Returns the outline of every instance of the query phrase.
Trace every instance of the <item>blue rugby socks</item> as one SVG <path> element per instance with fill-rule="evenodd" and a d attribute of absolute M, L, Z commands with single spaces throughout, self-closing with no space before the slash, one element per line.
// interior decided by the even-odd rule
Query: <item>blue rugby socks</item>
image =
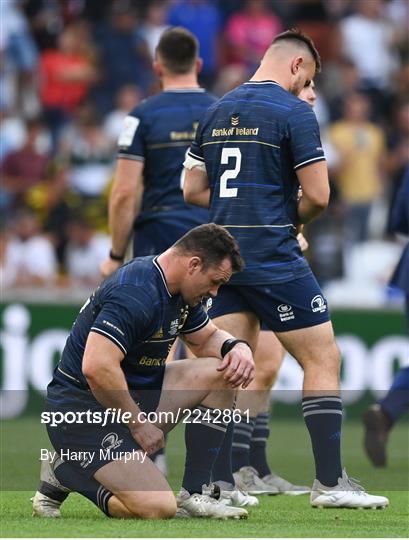
<path fill-rule="evenodd" d="M 220 485 L 224 489 L 230 486 L 234 486 L 235 483 L 232 471 L 232 447 L 234 428 L 234 422 L 233 420 L 228 424 L 223 443 L 212 469 L 212 480 Z"/>
<path fill-rule="evenodd" d="M 113 494 L 94 479 L 86 476 L 78 472 L 74 466 L 66 462 L 61 462 L 61 464 L 57 466 L 54 472 L 58 480 L 63 486 L 79 493 L 88 499 L 101 509 L 100 510 L 110 517 L 108 506 L 109 501 Z M 52 498 L 55 498 L 52 494 L 44 493 Z M 56 490 L 54 494 L 58 494 Z"/>
<path fill-rule="evenodd" d="M 255 424 L 250 443 L 250 464 L 259 474 L 261 478 L 272 473 L 267 461 L 267 441 L 270 433 L 269 422 L 269 411 L 265 412 L 261 412 L 257 415 Z"/>
<path fill-rule="evenodd" d="M 340 397 L 334 396 L 323 396 L 319 397 L 305 397 L 302 401 L 303 415 L 310 435 L 315 462 L 316 473 L 316 477 L 324 486 L 331 487 L 337 485 L 338 478 L 342 476 L 342 471 L 340 450 L 341 436 L 342 412 L 342 401 Z"/>
<path fill-rule="evenodd" d="M 232 449 L 232 456 L 233 472 L 237 471 L 241 468 L 250 465 L 250 444 L 256 420 L 256 417 L 251 417 L 241 416 L 240 422 L 235 424 L 234 431 Z"/>
<path fill-rule="evenodd" d="M 210 483 L 211 472 L 215 461 L 222 445 L 225 434 L 227 430 L 227 424 L 221 423 L 218 411 L 208 407 L 200 406 L 196 408 L 200 411 L 200 423 L 186 423 L 185 432 L 186 455 L 185 470 L 182 484 L 183 488 L 191 494 L 196 493 L 202 493 L 202 486 Z M 195 413 L 195 421 L 199 419 Z"/>

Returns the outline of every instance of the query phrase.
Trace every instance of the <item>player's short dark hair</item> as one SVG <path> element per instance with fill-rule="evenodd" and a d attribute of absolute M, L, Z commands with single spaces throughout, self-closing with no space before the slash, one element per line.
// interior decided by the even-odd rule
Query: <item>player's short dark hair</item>
<path fill-rule="evenodd" d="M 312 39 L 307 35 L 303 33 L 297 28 L 293 28 L 276 35 L 271 44 L 273 45 L 282 41 L 289 41 L 298 42 L 298 44 L 303 44 L 308 49 L 314 60 L 316 65 L 316 71 L 318 74 L 321 70 L 321 59 L 319 54 Z"/>
<path fill-rule="evenodd" d="M 193 67 L 198 55 L 199 46 L 198 41 L 194 35 L 186 29 L 182 27 L 173 27 L 164 31 L 157 46 L 156 51 L 159 55 L 161 60 L 166 68 L 171 72 L 177 74 L 184 74 L 189 72 Z"/>
<path fill-rule="evenodd" d="M 175 243 L 173 247 L 183 254 L 195 255 L 200 257 L 203 263 L 204 268 L 211 266 L 217 266 L 226 258 L 230 258 L 233 272 L 238 272 L 243 270 L 245 265 L 240 253 L 238 244 L 232 235 L 223 227 L 213 223 L 197 226 L 188 232 Z"/>

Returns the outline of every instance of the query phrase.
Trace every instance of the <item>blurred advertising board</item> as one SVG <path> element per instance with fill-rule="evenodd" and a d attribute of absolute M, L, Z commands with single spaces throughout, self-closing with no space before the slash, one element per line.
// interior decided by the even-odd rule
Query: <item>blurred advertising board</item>
<path fill-rule="evenodd" d="M 0 402 L 1 418 L 14 418 L 26 413 L 37 413 L 41 408 L 46 387 L 52 376 L 52 372 L 62 350 L 70 328 L 80 308 L 80 304 L 72 305 L 68 303 L 41 303 L 9 302 L 0 304 Z M 350 414 L 354 415 L 354 411 L 361 409 L 364 402 L 373 401 L 384 395 L 390 385 L 394 373 L 401 367 L 409 365 L 409 339 L 406 333 L 404 316 L 397 310 L 334 309 L 332 315 L 336 336 L 343 358 L 341 376 L 344 402 Z M 302 379 L 302 370 L 294 359 L 288 355 L 283 363 L 278 380 L 273 391 L 273 399 L 277 405 L 276 412 L 284 414 L 290 404 L 292 410 L 297 409 L 294 405 L 300 402 Z"/>

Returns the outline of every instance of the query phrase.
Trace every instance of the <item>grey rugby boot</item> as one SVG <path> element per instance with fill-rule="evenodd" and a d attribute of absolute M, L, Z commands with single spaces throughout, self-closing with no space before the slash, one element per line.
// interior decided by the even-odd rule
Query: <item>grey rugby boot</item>
<path fill-rule="evenodd" d="M 54 473 L 55 469 L 62 461 L 59 457 L 55 456 L 50 460 L 41 460 L 40 481 L 38 489 L 34 496 L 31 500 L 33 509 L 32 516 L 52 518 L 60 518 L 60 506 L 68 496 L 71 490 L 65 487 L 59 482 Z"/>

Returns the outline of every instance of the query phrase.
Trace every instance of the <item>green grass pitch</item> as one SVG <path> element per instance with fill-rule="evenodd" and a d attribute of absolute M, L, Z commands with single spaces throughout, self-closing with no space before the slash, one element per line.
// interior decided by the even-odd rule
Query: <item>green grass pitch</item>
<path fill-rule="evenodd" d="M 357 421 L 347 420 L 344 426 L 343 449 L 344 463 L 351 475 L 359 478 L 368 491 L 379 492 L 390 497 L 390 507 L 385 510 L 312 509 L 309 505 L 307 496 L 292 497 L 286 496 L 260 497 L 260 505 L 250 510 L 248 520 L 228 521 L 200 519 L 157 521 L 115 520 L 106 518 L 88 501 L 76 494 L 71 494 L 62 507 L 62 520 L 32 518 L 29 497 L 33 495 L 37 483 L 39 447 L 49 447 L 46 436 L 37 419 L 26 419 L 2 422 L 1 435 L 1 484 L 2 489 L 0 501 L 1 521 L 0 528 L 2 537 L 386 537 L 405 537 L 409 536 L 408 453 L 408 426 L 404 423 L 398 425 L 392 433 L 389 446 L 389 467 L 379 471 L 371 467 L 362 452 L 362 427 Z M 310 484 L 313 477 L 313 465 L 307 432 L 301 420 L 276 420 L 272 423 L 269 449 L 270 461 L 276 472 L 295 482 Z M 167 453 L 171 470 L 170 483 L 175 490 L 179 489 L 183 468 L 184 453 L 183 432 L 180 427 L 170 435 Z"/>

